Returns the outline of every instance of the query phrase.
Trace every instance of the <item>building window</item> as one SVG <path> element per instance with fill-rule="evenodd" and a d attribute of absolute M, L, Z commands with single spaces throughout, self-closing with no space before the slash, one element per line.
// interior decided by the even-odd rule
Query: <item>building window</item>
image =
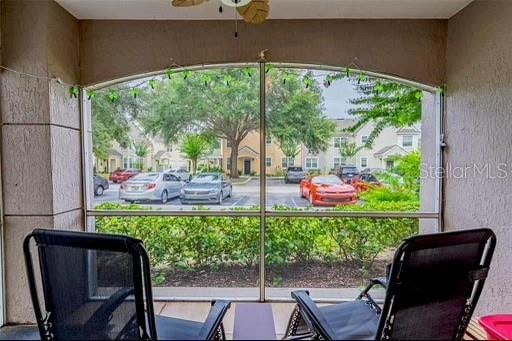
<path fill-rule="evenodd" d="M 305 163 L 305 168 L 310 169 L 318 169 L 318 158 L 306 158 Z"/>
<path fill-rule="evenodd" d="M 405 147 L 412 147 L 413 145 L 413 136 L 411 135 L 404 135 L 402 138 L 402 146 Z"/>
<path fill-rule="evenodd" d="M 389 170 L 393 169 L 394 167 L 394 161 L 392 160 L 386 160 L 386 169 Z"/>
<path fill-rule="evenodd" d="M 173 150 L 172 146 L 168 145 L 170 146 L 167 146 L 166 151 L 168 152 L 172 152 Z"/>
<path fill-rule="evenodd" d="M 283 158 L 282 159 L 282 167 L 283 169 L 286 168 L 293 166 L 294 166 L 295 162 L 295 158 L 291 157 L 287 158 L 285 157 Z"/>
<path fill-rule="evenodd" d="M 366 136 L 362 136 L 361 138 L 361 142 L 363 145 L 367 145 L 366 144 L 368 141 L 368 136 L 364 135 Z"/>
<path fill-rule="evenodd" d="M 368 161 L 367 157 L 361 157 L 360 162 L 361 169 L 362 168 L 367 168 L 368 166 Z"/>
<path fill-rule="evenodd" d="M 341 157 L 335 157 L 333 161 L 333 165 L 335 169 L 336 168 L 340 166 L 345 164 L 346 160 L 345 158 Z"/>
<path fill-rule="evenodd" d="M 135 168 L 135 163 L 134 158 L 130 157 L 125 157 L 127 158 L 123 158 L 123 168 L 126 169 L 131 168 Z"/>
<path fill-rule="evenodd" d="M 232 146 L 230 141 L 228 139 L 226 142 L 226 146 L 227 148 L 231 148 L 231 146 Z"/>
<path fill-rule="evenodd" d="M 267 157 L 265 161 L 266 168 L 267 167 L 271 167 L 272 165 L 272 159 L 273 158 Z"/>
<path fill-rule="evenodd" d="M 272 137 L 268 135 L 266 137 L 266 144 L 268 145 L 272 144 Z"/>
<path fill-rule="evenodd" d="M 334 137 L 334 146 L 335 148 L 339 148 L 343 145 L 347 143 L 347 138 L 343 137 Z"/>

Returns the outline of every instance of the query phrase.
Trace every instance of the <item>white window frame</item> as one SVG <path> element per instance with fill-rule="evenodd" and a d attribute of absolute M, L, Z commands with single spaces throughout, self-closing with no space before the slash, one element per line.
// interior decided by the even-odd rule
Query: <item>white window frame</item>
<path fill-rule="evenodd" d="M 266 145 L 271 145 L 272 143 L 272 136 L 268 135 L 267 134 L 265 141 Z"/>
<path fill-rule="evenodd" d="M 295 164 L 295 157 L 283 157 L 282 160 L 281 164 L 283 169 L 290 167 L 293 167 Z"/>
<path fill-rule="evenodd" d="M 338 157 L 334 157 L 333 160 L 333 168 L 335 168 L 339 166 L 341 166 L 346 163 L 346 158 L 339 156 Z M 336 160 L 340 160 L 339 161 L 337 164 Z"/>
<path fill-rule="evenodd" d="M 403 135 L 402 138 L 402 147 L 407 148 L 412 148 L 414 144 L 414 136 L 412 135 Z M 410 138 L 410 145 L 405 143 L 406 141 L 406 137 L 409 138 Z"/>
<path fill-rule="evenodd" d="M 368 157 L 364 156 L 365 157 L 360 157 L 360 167 L 363 168 L 368 168 Z M 363 160 L 365 161 L 365 165 L 363 165 Z"/>
<path fill-rule="evenodd" d="M 272 167 L 272 157 L 266 157 L 265 160 L 265 166 L 268 167 Z"/>
<path fill-rule="evenodd" d="M 319 158 L 317 157 L 306 157 L 305 160 L 305 169 L 319 169 Z M 313 164 L 312 160 L 315 160 L 316 166 L 314 167 L 311 165 Z M 308 161 L 309 161 L 310 165 L 308 168 Z"/>
<path fill-rule="evenodd" d="M 334 148 L 340 148 L 342 144 L 344 144 L 348 143 L 348 138 L 346 137 L 338 136 L 333 138 L 333 142 Z"/>
<path fill-rule="evenodd" d="M 361 144 L 365 145 L 366 144 L 368 140 L 368 136 L 367 135 L 363 135 L 362 137 L 361 135 Z"/>

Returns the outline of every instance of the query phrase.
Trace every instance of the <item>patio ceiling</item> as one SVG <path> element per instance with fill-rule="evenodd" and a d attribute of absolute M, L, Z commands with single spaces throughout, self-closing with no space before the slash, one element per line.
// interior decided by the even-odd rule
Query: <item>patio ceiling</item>
<path fill-rule="evenodd" d="M 445 19 L 450 18 L 474 0 L 271 0 L 270 19 L 311 19 L 358 18 L 381 19 L 401 18 L 422 19 Z M 170 0 L 55 0 L 74 16 L 79 19 L 150 19 L 173 20 L 233 20 L 233 12 L 228 9 L 219 14 L 218 10 L 221 0 L 212 0 L 199 6 L 188 8 L 175 8 L 170 5 Z"/>

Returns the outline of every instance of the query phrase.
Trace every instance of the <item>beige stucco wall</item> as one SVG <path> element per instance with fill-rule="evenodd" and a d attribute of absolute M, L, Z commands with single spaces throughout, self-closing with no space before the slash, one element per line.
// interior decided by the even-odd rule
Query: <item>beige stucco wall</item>
<path fill-rule="evenodd" d="M 4 71 L 0 75 L 0 109 L 2 125 L 2 137 L 1 141 L 4 213 L 3 233 L 4 237 L 5 267 L 6 321 L 10 323 L 21 323 L 35 320 L 29 297 L 22 253 L 22 238 L 35 227 L 51 228 L 82 229 L 81 164 L 78 100 L 69 98 L 69 88 L 54 81 L 26 77 Z M 21 71 L 46 77 L 59 77 L 63 82 L 79 82 L 78 51 L 78 22 L 53 1 L 25 1 L 1 0 L 2 65 Z"/>
<path fill-rule="evenodd" d="M 360 69 L 394 75 L 429 85 L 439 85 L 444 83 L 445 75 L 444 60 L 445 56 L 446 20 L 269 20 L 263 25 L 249 25 L 239 22 L 239 39 L 233 37 L 233 21 L 150 21 L 110 20 L 85 20 L 80 22 L 81 38 L 80 51 L 81 79 L 83 84 L 91 84 L 128 76 L 169 68 L 172 57 L 176 63 L 183 66 L 235 62 L 257 62 L 260 50 L 268 49 L 267 59 L 271 62 L 292 62 L 339 66 L 348 66 L 355 60 Z"/>
<path fill-rule="evenodd" d="M 507 312 L 512 312 L 512 273 L 511 269 L 512 251 L 512 148 L 512 56 L 512 1 L 504 0 L 477 0 L 450 20 L 448 26 L 447 73 L 447 99 L 446 135 L 448 146 L 446 153 L 446 161 L 454 170 L 453 176 L 446 180 L 445 217 L 445 225 L 447 230 L 488 227 L 494 230 L 498 238 L 498 244 L 490 275 L 476 314 Z M 460 176 L 460 171 L 456 171 L 453 167 L 489 167 L 490 173 L 478 174 L 470 170 L 465 178 L 454 178 Z M 499 164 L 504 165 L 507 177 L 500 179 L 491 178 L 498 175 Z"/>

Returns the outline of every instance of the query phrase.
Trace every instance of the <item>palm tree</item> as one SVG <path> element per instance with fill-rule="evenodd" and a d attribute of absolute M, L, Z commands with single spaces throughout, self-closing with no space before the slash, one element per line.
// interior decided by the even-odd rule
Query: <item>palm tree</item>
<path fill-rule="evenodd" d="M 149 147 L 143 142 L 136 142 L 138 143 L 134 143 L 134 151 L 135 155 L 139 158 L 138 165 L 138 169 L 142 170 L 144 165 L 143 162 L 144 158 L 146 158 L 149 153 Z"/>
<path fill-rule="evenodd" d="M 198 161 L 201 157 L 205 156 L 210 151 L 211 147 L 211 141 L 206 137 L 202 135 L 196 134 L 190 134 L 185 136 L 182 143 L 180 151 L 191 161 L 191 172 L 194 176 L 196 174 Z"/>

